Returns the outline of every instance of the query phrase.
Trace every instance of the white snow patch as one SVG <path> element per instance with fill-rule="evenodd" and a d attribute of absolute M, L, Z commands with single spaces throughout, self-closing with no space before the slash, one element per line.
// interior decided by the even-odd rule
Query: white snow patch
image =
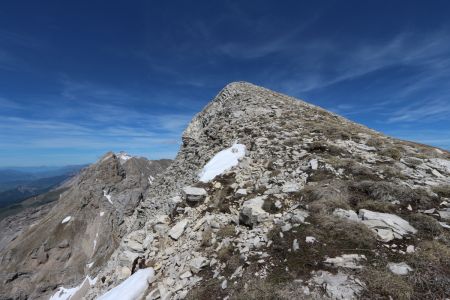
<path fill-rule="evenodd" d="M 149 184 L 152 184 L 154 180 L 154 177 L 150 175 L 148 178 Z"/>
<path fill-rule="evenodd" d="M 140 299 L 144 294 L 148 287 L 148 283 L 151 278 L 154 277 L 154 268 L 147 268 L 145 269 L 141 269 L 139 270 L 120 284 L 98 298 L 96 300 L 114 300 L 118 299 L 125 300 L 131 300 Z"/>
<path fill-rule="evenodd" d="M 93 262 L 86 264 L 87 267 L 90 268 L 93 266 L 94 262 Z"/>
<path fill-rule="evenodd" d="M 121 164 L 125 163 L 128 160 L 132 158 L 133 157 L 129 155 L 125 152 L 118 152 L 120 153 L 116 154 L 117 158 L 119 158 Z"/>
<path fill-rule="evenodd" d="M 105 190 L 103 190 L 104 195 L 111 204 L 113 204 L 112 200 L 111 199 L 111 195 L 107 194 Z"/>
<path fill-rule="evenodd" d="M 69 300 L 79 292 L 76 298 L 80 298 L 84 296 L 87 291 L 91 286 L 95 285 L 97 278 L 91 279 L 88 275 L 83 282 L 79 285 L 75 287 L 71 288 L 68 288 L 60 287 L 57 292 L 53 295 L 51 297 L 49 300 Z"/>
<path fill-rule="evenodd" d="M 68 216 L 62 220 L 61 224 L 64 224 L 70 221 L 71 220 L 71 216 Z"/>
<path fill-rule="evenodd" d="M 239 159 L 244 158 L 246 149 L 245 145 L 236 143 L 231 147 L 223 150 L 219 152 L 204 166 L 199 175 L 200 179 L 199 180 L 203 182 L 208 182 L 216 177 L 216 176 L 221 174 L 233 167 L 239 164 Z"/>
<path fill-rule="evenodd" d="M 99 216 L 100 215 L 101 218 L 104 214 L 104 212 L 100 212 Z"/>

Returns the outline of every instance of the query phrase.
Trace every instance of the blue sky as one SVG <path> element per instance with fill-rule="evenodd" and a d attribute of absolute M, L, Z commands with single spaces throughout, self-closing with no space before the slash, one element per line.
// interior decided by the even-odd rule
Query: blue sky
<path fill-rule="evenodd" d="M 105 152 L 124 150 L 132 154 L 153 158 L 174 157 L 179 147 L 181 133 L 191 118 L 207 104 L 223 86 L 230 82 L 244 80 L 291 95 L 321 106 L 390 135 L 450 149 L 450 1 L 22 1 L 5 1 L 0 8 L 0 166 L 60 165 L 93 162 Z"/>

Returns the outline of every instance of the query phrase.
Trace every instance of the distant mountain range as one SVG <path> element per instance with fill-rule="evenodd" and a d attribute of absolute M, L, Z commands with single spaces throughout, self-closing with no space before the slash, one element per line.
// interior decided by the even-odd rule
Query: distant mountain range
<path fill-rule="evenodd" d="M 77 174 L 77 173 L 87 165 L 69 165 L 71 166 L 57 167 L 16 167 L 0 168 L 0 208 L 4 208 L 8 206 L 14 205 L 30 197 L 44 193 L 57 186 Z"/>

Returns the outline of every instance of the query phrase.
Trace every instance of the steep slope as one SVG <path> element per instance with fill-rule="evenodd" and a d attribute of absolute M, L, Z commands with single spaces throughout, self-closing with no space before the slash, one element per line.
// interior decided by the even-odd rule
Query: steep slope
<path fill-rule="evenodd" d="M 69 165 L 71 166 L 57 167 L 32 167 L 28 168 L 24 167 L 8 168 L 0 168 L 0 207 L 3 207 L 9 204 L 17 202 L 26 198 L 31 195 L 36 195 L 60 183 L 65 180 L 74 176 L 83 168 L 87 165 Z"/>
<path fill-rule="evenodd" d="M 68 183 L 68 189 L 60 194 L 57 202 L 51 209 L 49 213 L 39 218 L 12 241 L 1 253 L 0 265 L 3 284 L 0 291 L 2 298 L 35 299 L 42 298 L 46 300 L 57 286 L 77 282 L 100 267 L 114 250 L 124 233 L 123 223 L 125 217 L 132 214 L 136 206 L 142 198 L 145 190 L 152 180 L 169 165 L 170 160 L 150 161 L 143 158 L 131 157 L 122 153 L 118 155 L 109 152 L 97 162 L 84 170 L 73 183 Z"/>
<path fill-rule="evenodd" d="M 149 188 L 145 198 L 127 221 L 128 231 L 106 266 L 98 275 L 100 279 L 85 297 L 92 300 L 110 290 L 105 297 L 121 295 L 121 299 L 257 299 L 324 299 L 341 299 L 391 297 L 397 299 L 450 297 L 450 239 L 448 222 L 450 210 L 450 153 L 443 150 L 391 138 L 305 102 L 247 83 L 240 82 L 227 85 L 210 104 L 194 118 L 184 133 L 182 146 L 174 162 Z M 139 296 L 129 297 L 121 292 L 132 283 L 139 284 Z M 146 277 L 133 272 L 140 268 L 154 268 L 155 276 Z"/>

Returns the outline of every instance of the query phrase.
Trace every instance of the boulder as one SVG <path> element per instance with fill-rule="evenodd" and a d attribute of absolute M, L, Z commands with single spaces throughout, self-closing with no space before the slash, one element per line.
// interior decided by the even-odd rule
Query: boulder
<path fill-rule="evenodd" d="M 267 219 L 268 213 L 264 211 L 262 207 L 264 203 L 264 197 L 259 196 L 244 202 L 240 211 L 239 220 L 242 224 L 252 227 L 256 224 L 263 221 Z"/>
<path fill-rule="evenodd" d="M 378 235 L 378 239 L 385 242 L 391 241 L 395 238 L 402 239 L 404 235 L 417 233 L 417 230 L 413 227 L 407 221 L 396 215 L 386 213 L 382 213 L 370 211 L 362 208 L 359 212 L 359 216 L 364 224 L 374 231 Z"/>
<path fill-rule="evenodd" d="M 353 221 L 357 221 L 361 220 L 358 218 L 358 216 L 355 211 L 351 210 L 347 210 L 339 208 L 337 208 L 333 211 L 333 215 L 337 216 L 341 218 L 348 219 Z"/>
<path fill-rule="evenodd" d="M 402 263 L 388 263 L 388 269 L 393 273 L 397 275 L 407 275 L 410 271 L 414 270 L 411 267 L 404 262 L 400 262 Z"/>
<path fill-rule="evenodd" d="M 438 213 L 441 219 L 444 220 L 450 220 L 450 209 L 446 209 L 448 210 L 442 210 L 438 211 Z"/>
<path fill-rule="evenodd" d="M 291 212 L 291 222 L 293 222 L 295 224 L 300 224 L 305 222 L 305 220 L 309 215 L 309 213 L 307 211 L 299 209 L 295 209 L 295 210 Z"/>
<path fill-rule="evenodd" d="M 318 286 L 320 289 L 325 288 L 325 291 L 328 297 L 332 299 L 358 299 L 358 295 L 362 292 L 364 288 L 364 284 L 356 278 L 350 275 L 348 275 L 339 271 L 336 275 L 326 271 L 319 271 L 317 272 L 313 272 L 313 277 L 310 282 Z"/>
<path fill-rule="evenodd" d="M 300 185 L 294 182 L 286 182 L 282 187 L 282 192 L 285 193 L 291 193 L 298 192 L 300 188 Z"/>
<path fill-rule="evenodd" d="M 209 264 L 209 262 L 207 258 L 205 257 L 197 257 L 193 259 L 192 259 L 189 264 L 191 272 L 195 274 L 199 272 L 200 272 L 201 269 Z"/>
<path fill-rule="evenodd" d="M 206 190 L 202 188 L 200 188 L 189 186 L 187 186 L 183 188 L 183 194 L 184 198 L 188 204 L 193 205 L 195 205 L 201 202 L 206 198 L 207 194 Z"/>
<path fill-rule="evenodd" d="M 184 231 L 188 224 L 188 220 L 186 219 L 184 219 L 180 221 L 174 226 L 169 230 L 169 236 L 175 240 L 177 240 L 184 232 Z"/>

